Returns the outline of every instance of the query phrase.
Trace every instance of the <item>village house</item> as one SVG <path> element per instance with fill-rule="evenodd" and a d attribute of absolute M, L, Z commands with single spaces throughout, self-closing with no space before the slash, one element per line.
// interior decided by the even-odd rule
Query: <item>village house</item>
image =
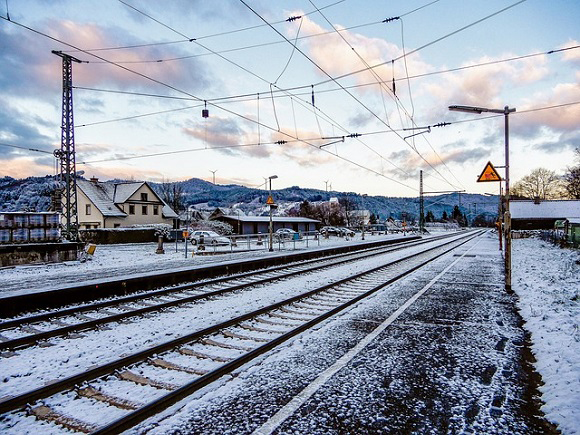
<path fill-rule="evenodd" d="M 124 182 L 120 183 L 106 182 L 100 182 L 96 177 L 89 180 L 77 179 L 77 201 L 79 229 L 113 228 L 128 227 L 140 225 L 165 224 L 171 225 L 178 216 L 155 192 L 147 182 Z"/>

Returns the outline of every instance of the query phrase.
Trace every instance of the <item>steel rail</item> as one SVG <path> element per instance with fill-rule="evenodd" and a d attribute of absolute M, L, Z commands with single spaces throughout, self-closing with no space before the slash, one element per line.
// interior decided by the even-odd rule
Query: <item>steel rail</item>
<path fill-rule="evenodd" d="M 52 321 L 56 319 L 109 307 L 131 303 L 161 296 L 171 296 L 172 294 L 237 280 L 258 275 L 265 275 L 283 270 L 291 270 L 283 274 L 259 279 L 250 282 L 233 285 L 218 290 L 201 293 L 196 295 L 183 297 L 172 301 L 157 303 L 153 305 L 122 312 L 91 320 L 87 320 L 73 324 L 0 342 L 0 350 L 13 350 L 32 345 L 40 341 L 59 336 L 63 336 L 72 332 L 78 332 L 94 328 L 98 326 L 149 313 L 186 304 L 236 291 L 253 286 L 291 277 L 303 273 L 308 273 L 324 268 L 337 266 L 341 264 L 388 253 L 453 236 L 446 235 L 439 238 L 407 242 L 385 247 L 373 248 L 371 253 L 367 250 L 355 253 L 338 254 L 330 258 L 308 260 L 294 265 L 286 265 L 213 279 L 193 284 L 189 284 L 148 293 L 144 295 L 135 295 L 82 307 L 78 310 L 74 308 L 59 311 L 55 314 L 48 313 L 1 323 L 0 330 L 6 330 L 9 326 L 13 328 L 29 325 L 43 321 Z M 309 268 L 301 269 L 310 264 L 318 264 Z"/>
<path fill-rule="evenodd" d="M 55 381 L 44 386 L 7 399 L 0 402 L 0 414 L 13 411 L 36 401 L 73 388 L 77 385 L 109 375 L 120 369 L 145 360 L 154 355 L 171 350 L 181 345 L 195 341 L 206 335 L 212 334 L 218 331 L 266 313 L 334 287 L 357 279 L 369 274 L 398 264 L 413 258 L 421 254 L 425 254 L 444 247 L 450 244 L 458 244 L 443 253 L 430 259 L 418 266 L 413 267 L 413 271 L 417 269 L 472 239 L 477 236 L 479 232 L 467 234 L 460 238 L 425 250 L 419 253 L 415 253 L 374 268 L 358 273 L 350 277 L 341 279 L 304 293 L 220 323 L 135 353 L 119 359 L 85 371 L 61 380 Z M 411 272 L 404 272 L 403 274 L 388 281 L 393 282 Z M 462 243 L 457 243 L 463 239 L 465 239 Z M 326 318 L 333 314 L 329 314 Z"/>
<path fill-rule="evenodd" d="M 94 435 L 116 434 L 128 429 L 157 414 L 225 375 L 267 352 L 291 338 L 313 327 L 332 316 L 366 298 L 383 288 L 401 279 L 471 240 L 482 233 L 478 232 L 457 245 L 436 256 L 429 259 L 385 281 L 347 302 L 307 322 L 232 361 L 169 393 L 132 412 L 127 415 L 108 424 L 90 433 Z M 364 275 L 386 267 L 380 266 L 371 270 L 357 275 Z M 412 255 L 404 259 L 412 258 Z M 332 286 L 337 286 L 335 282 Z"/>

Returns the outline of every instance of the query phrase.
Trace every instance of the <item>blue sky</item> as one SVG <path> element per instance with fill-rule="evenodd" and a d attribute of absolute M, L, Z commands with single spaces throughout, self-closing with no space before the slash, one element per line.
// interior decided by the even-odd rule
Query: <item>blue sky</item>
<path fill-rule="evenodd" d="M 504 165 L 503 118 L 450 112 L 448 105 L 461 104 L 500 109 L 507 105 L 518 110 L 510 116 L 510 170 L 512 183 L 539 166 L 561 173 L 573 162 L 573 150 L 580 146 L 580 47 L 580 7 L 576 1 L 500 0 L 379 1 L 329 0 L 287 1 L 189 1 L 145 2 L 109 0 L 101 2 L 9 0 L 0 7 L 0 131 L 0 176 L 22 177 L 55 174 L 52 151 L 60 147 L 61 86 L 61 59 L 50 52 L 61 49 L 88 63 L 73 65 L 75 133 L 78 169 L 88 176 L 174 182 L 194 177 L 212 180 L 214 170 L 217 183 L 258 187 L 268 175 L 277 175 L 273 188 L 295 186 L 391 196 L 417 196 L 419 187 L 419 170 L 423 170 L 427 191 L 465 190 L 473 193 L 498 192 L 498 184 L 474 182 L 489 160 L 496 166 Z M 204 106 L 210 111 L 208 119 L 200 116 Z"/>

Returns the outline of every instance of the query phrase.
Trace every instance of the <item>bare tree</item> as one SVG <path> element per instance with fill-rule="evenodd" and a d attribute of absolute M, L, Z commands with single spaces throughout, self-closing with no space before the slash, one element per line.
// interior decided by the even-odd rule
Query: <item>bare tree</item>
<path fill-rule="evenodd" d="M 520 196 L 532 199 L 537 197 L 541 199 L 556 199 L 562 197 L 562 184 L 560 179 L 555 172 L 544 168 L 538 168 L 533 170 L 530 174 L 525 176 L 513 185 L 511 192 L 514 196 Z"/>
<path fill-rule="evenodd" d="M 177 213 L 185 209 L 184 190 L 181 184 L 174 182 L 163 182 L 160 186 L 160 193 L 162 200 L 167 204 Z"/>
<path fill-rule="evenodd" d="M 566 191 L 569 197 L 573 199 L 580 199 L 580 148 L 575 148 L 575 157 L 578 163 L 578 165 L 572 167 L 568 167 L 563 177 L 563 179 Z"/>

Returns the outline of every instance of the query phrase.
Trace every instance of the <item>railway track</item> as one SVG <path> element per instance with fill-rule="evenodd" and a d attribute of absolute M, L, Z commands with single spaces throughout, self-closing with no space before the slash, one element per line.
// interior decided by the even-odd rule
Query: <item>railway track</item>
<path fill-rule="evenodd" d="M 100 327 L 109 323 L 124 321 L 151 313 L 174 308 L 201 301 L 214 297 L 306 273 L 337 266 L 356 261 L 446 239 L 453 236 L 446 235 L 423 240 L 400 243 L 386 247 L 379 247 L 353 253 L 337 254 L 326 258 L 303 261 L 290 265 L 277 266 L 266 269 L 217 278 L 196 283 L 187 284 L 159 290 L 58 310 L 34 314 L 0 322 L 0 351 L 11 351 L 40 343 L 55 337 L 60 337 Z"/>
<path fill-rule="evenodd" d="M 127 429 L 154 415 L 293 337 L 307 330 L 465 243 L 481 233 L 477 232 L 427 248 L 391 262 L 317 288 L 164 343 L 27 392 L 0 402 L 0 430 L 10 432 L 26 419 L 29 425 L 56 424 L 76 432 L 117 433 Z M 103 415 L 107 416 L 108 421 L 102 422 Z"/>

